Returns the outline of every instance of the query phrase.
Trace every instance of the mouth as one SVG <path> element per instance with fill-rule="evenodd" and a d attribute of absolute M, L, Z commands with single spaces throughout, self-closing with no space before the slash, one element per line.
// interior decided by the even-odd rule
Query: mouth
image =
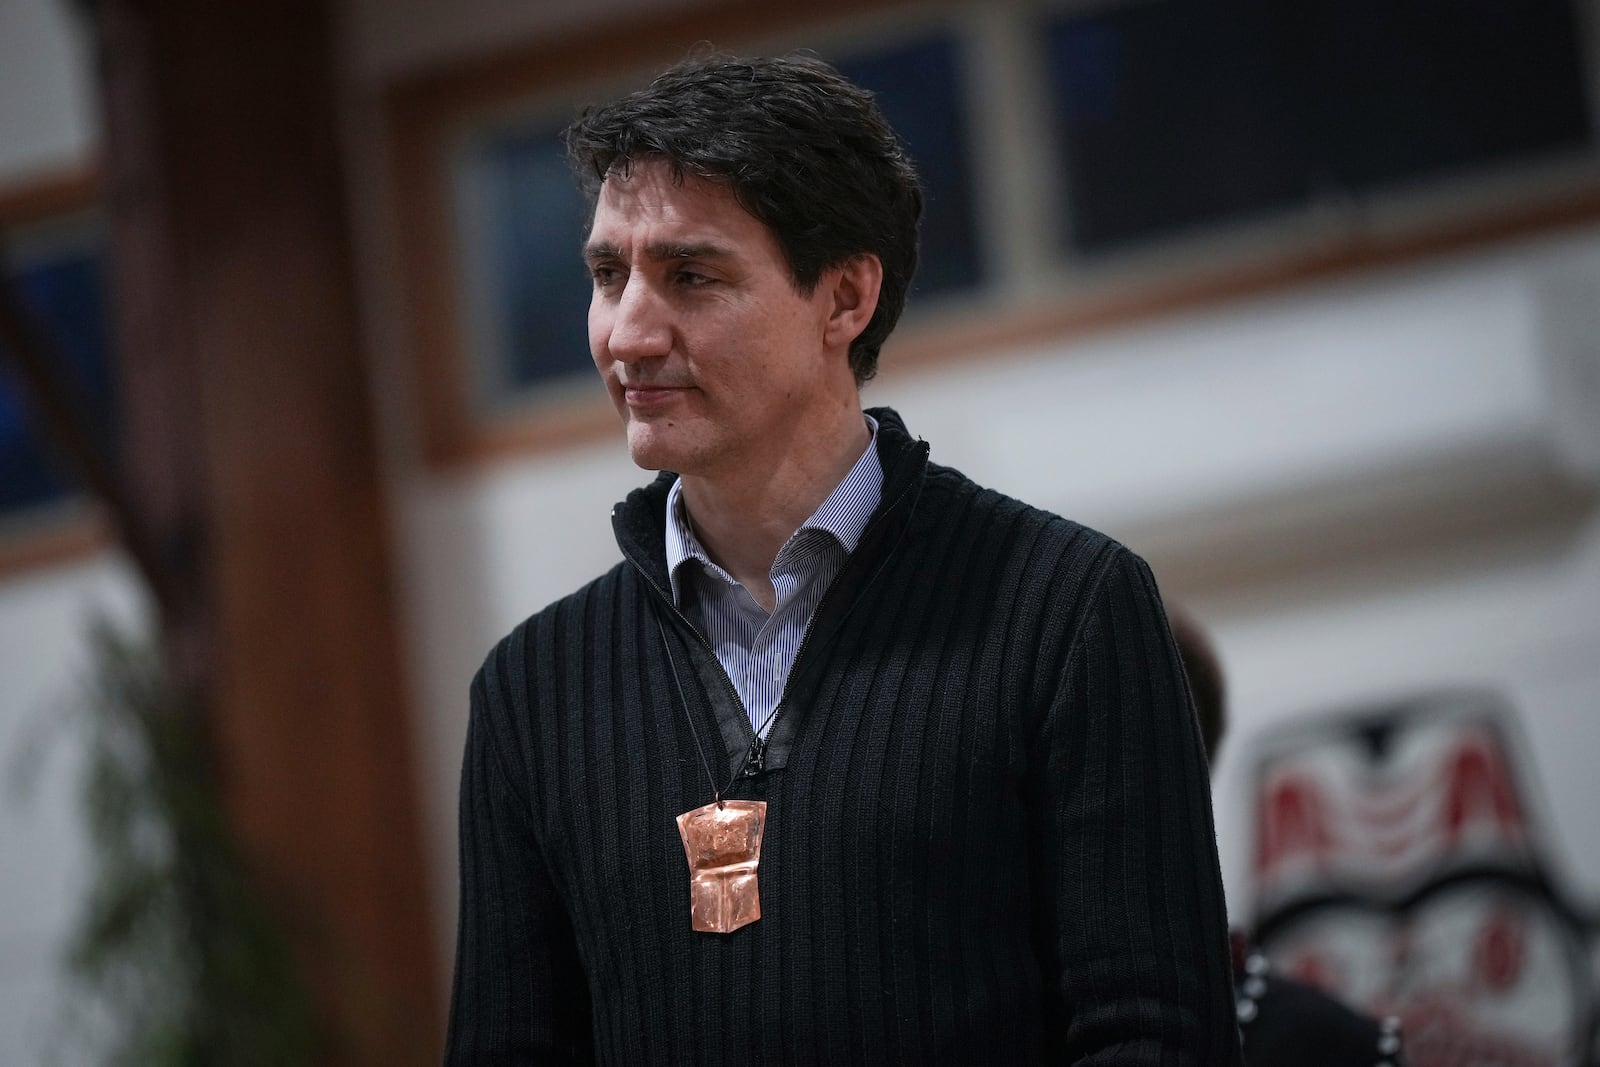
<path fill-rule="evenodd" d="M 646 409 L 670 403 L 693 388 L 688 386 L 648 384 L 627 384 L 622 387 L 623 398 L 629 409 Z"/>

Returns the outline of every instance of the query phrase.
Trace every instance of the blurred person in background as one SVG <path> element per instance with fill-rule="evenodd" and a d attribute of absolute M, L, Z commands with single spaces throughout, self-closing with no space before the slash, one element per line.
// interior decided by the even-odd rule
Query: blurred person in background
<path fill-rule="evenodd" d="M 869 96 L 819 60 L 699 57 L 667 71 L 642 90 L 587 112 L 566 131 L 568 153 L 594 208 L 584 256 L 593 279 L 589 345 L 639 467 L 663 472 L 612 511 L 622 563 L 520 625 L 491 651 L 474 681 L 461 791 L 461 908 L 447 1062 L 1052 1063 L 1226 1067 L 1240 1061 L 1226 927 L 1205 763 L 1180 662 L 1148 566 L 1107 536 L 982 488 L 938 463 L 891 408 L 862 409 L 859 394 L 900 314 L 915 267 L 922 191 L 908 157 Z M 1063 462 L 1094 462 L 1088 442 L 1064 446 Z"/>
<path fill-rule="evenodd" d="M 1399 1021 L 1391 1016 L 1381 1021 L 1359 1012 L 1320 988 L 1274 972 L 1265 955 L 1252 947 L 1243 933 L 1232 934 L 1238 1017 L 1248 1067 L 1404 1067 Z M 1198 622 L 1183 609 L 1169 605 L 1169 622 L 1190 683 L 1201 736 L 1209 760 L 1215 761 L 1227 725 L 1225 677 L 1213 643 Z"/>

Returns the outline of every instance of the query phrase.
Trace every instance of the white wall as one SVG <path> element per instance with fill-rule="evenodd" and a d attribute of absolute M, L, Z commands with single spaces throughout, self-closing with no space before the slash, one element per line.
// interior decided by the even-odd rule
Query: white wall
<path fill-rule="evenodd" d="M 124 619 L 135 612 L 135 582 L 114 555 L 103 554 L 93 559 L 0 580 L 0 1064 L 40 1063 L 44 1050 L 58 1043 L 62 991 L 60 959 L 87 882 L 88 869 L 78 808 L 82 713 L 88 666 L 86 622 L 102 613 Z M 87 57 L 71 5 L 64 0 L 5 0 L 0 3 L 0 182 L 20 181 L 85 165 L 97 140 Z"/>
<path fill-rule="evenodd" d="M 109 552 L 94 559 L 0 582 L 0 823 L 0 1057 L 3 1064 L 39 1063 L 44 1051 L 61 1043 L 65 990 L 61 967 L 67 937 L 76 924 L 92 870 L 80 808 L 82 768 L 92 662 L 87 641 L 88 627 L 99 618 L 136 626 L 143 609 L 137 583 L 125 565 Z"/>
<path fill-rule="evenodd" d="M 88 58 L 68 0 L 5 0 L 0 5 L 0 176 L 10 178 L 84 163 L 96 142 L 93 93 L 88 78 Z"/>

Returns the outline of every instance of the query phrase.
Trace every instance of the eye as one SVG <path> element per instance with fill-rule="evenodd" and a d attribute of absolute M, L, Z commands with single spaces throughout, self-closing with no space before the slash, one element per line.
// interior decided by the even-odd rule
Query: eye
<path fill-rule="evenodd" d="M 680 269 L 675 274 L 675 278 L 679 285 L 686 287 L 699 287 L 715 281 L 712 277 L 692 269 Z"/>
<path fill-rule="evenodd" d="M 611 288 L 618 283 L 620 276 L 620 271 L 612 265 L 596 265 L 591 268 L 591 274 L 593 282 L 596 288 L 603 289 Z"/>

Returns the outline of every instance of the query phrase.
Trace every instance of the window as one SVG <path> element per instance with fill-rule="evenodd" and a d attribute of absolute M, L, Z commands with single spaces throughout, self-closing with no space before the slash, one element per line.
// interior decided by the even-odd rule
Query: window
<path fill-rule="evenodd" d="M 951 33 L 942 32 L 905 44 L 843 58 L 835 64 L 844 75 L 875 94 L 879 107 L 906 144 L 925 187 L 925 199 L 918 268 L 914 284 L 918 299 L 975 288 L 983 277 L 978 249 L 963 105 L 965 88 L 959 75 L 957 41 Z"/>
<path fill-rule="evenodd" d="M 586 315 L 591 286 L 580 255 L 588 209 L 570 174 L 558 139 L 560 126 L 547 121 L 493 128 L 471 141 L 458 158 L 455 174 L 459 233 L 464 253 L 463 298 L 471 341 L 475 406 L 487 412 L 573 374 L 592 374 L 587 340 Z"/>
<path fill-rule="evenodd" d="M 115 384 L 108 343 L 108 306 L 100 231 L 89 222 L 78 220 L 28 228 L 9 242 L 3 268 L 21 303 L 68 363 L 60 369 L 88 404 L 88 423 L 98 431 L 98 444 L 109 456 L 115 436 Z M 9 519 L 66 499 L 76 491 L 30 409 L 19 382 L 0 372 L 0 519 Z"/>
<path fill-rule="evenodd" d="M 1592 148 L 1574 16 L 1569 0 L 1303 0 L 1288 4 L 1259 0 L 1143 0 L 1050 19 L 1043 34 L 1055 126 L 1066 163 L 1060 194 L 1064 248 L 1084 253 L 1331 199 L 1360 198 L 1391 187 L 1513 160 Z"/>

